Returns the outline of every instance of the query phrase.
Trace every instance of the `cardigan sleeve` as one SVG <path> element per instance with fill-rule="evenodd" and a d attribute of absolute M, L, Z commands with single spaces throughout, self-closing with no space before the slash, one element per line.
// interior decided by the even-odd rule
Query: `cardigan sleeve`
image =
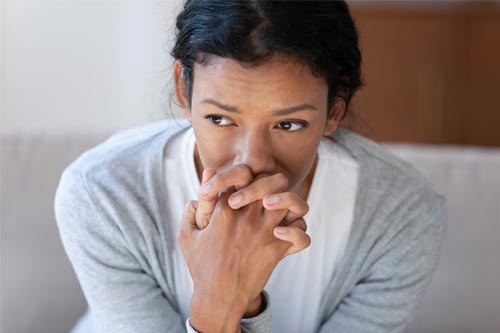
<path fill-rule="evenodd" d="M 73 267 L 89 306 L 89 312 L 95 333 L 110 333 L 115 332 L 126 333 L 139 332 L 143 333 L 186 332 L 181 318 L 172 305 L 165 297 L 154 277 L 144 271 L 140 264 L 128 249 L 120 229 L 113 225 L 111 218 L 99 213 L 92 197 L 87 188 L 85 179 L 79 172 L 66 169 L 59 184 L 56 194 L 54 206 L 57 223 L 63 245 Z"/>
<path fill-rule="evenodd" d="M 263 289 L 262 294 L 264 305 L 264 310 L 260 314 L 255 317 L 247 318 L 242 318 L 241 323 L 241 332 L 244 333 L 253 333 L 251 332 L 260 333 L 271 333 L 272 331 L 271 311 L 269 294 Z M 187 333 L 198 333 L 191 325 L 188 318 L 186 321 L 186 325 Z"/>
<path fill-rule="evenodd" d="M 406 223 L 406 229 L 398 233 L 371 267 L 367 276 L 357 283 L 343 300 L 336 307 L 330 317 L 325 320 L 320 327 L 320 332 L 357 332 L 361 333 L 376 332 L 403 332 L 410 320 L 419 302 L 430 282 L 439 260 L 441 247 L 446 231 L 446 199 L 442 196 L 437 196 L 427 213 L 423 214 L 410 223 Z"/>

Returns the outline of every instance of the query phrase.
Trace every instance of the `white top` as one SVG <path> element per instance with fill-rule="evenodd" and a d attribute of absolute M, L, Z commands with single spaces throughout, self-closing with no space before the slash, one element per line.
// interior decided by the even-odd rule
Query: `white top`
<path fill-rule="evenodd" d="M 308 227 L 308 232 L 312 241 L 310 247 L 281 261 L 272 274 L 265 288 L 270 296 L 273 330 L 279 332 L 313 332 L 320 326 L 321 301 L 339 258 L 343 255 L 352 224 L 358 178 L 359 165 L 351 155 L 332 140 L 324 137 L 321 141 L 318 150 L 318 162 L 307 202 L 310 208 L 308 214 L 304 217 Z M 190 127 L 178 133 L 165 147 L 164 158 L 167 205 L 169 208 L 167 221 L 176 221 L 177 233 L 185 204 L 189 200 L 197 200 L 197 192 L 200 185 L 194 162 L 194 153 L 195 139 L 193 131 Z M 176 282 L 175 289 L 181 314 L 184 321 L 188 319 L 193 286 L 191 278 L 180 248 L 176 245 L 173 270 Z M 290 290 L 293 290 L 293 302 L 290 297 Z"/>

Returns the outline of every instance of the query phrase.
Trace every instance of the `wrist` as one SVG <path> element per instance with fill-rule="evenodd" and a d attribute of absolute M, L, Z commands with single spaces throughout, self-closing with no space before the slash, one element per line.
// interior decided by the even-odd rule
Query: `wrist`
<path fill-rule="evenodd" d="M 243 316 L 243 318 L 249 318 L 258 316 L 258 315 L 264 311 L 265 307 L 265 303 L 261 292 L 248 306 Z"/>
<path fill-rule="evenodd" d="M 240 332 L 240 322 L 244 311 L 244 307 L 232 305 L 233 306 L 227 306 L 221 302 L 214 302 L 212 298 L 205 296 L 199 296 L 193 295 L 190 310 L 190 322 L 192 327 L 199 332 Z"/>

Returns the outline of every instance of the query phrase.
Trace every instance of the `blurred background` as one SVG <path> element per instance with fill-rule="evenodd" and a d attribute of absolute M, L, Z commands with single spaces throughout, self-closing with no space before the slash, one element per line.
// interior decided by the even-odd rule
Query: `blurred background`
<path fill-rule="evenodd" d="M 366 86 L 356 98 L 354 110 L 363 119 L 353 127 L 365 135 L 378 140 L 416 142 L 420 143 L 500 146 L 500 103 L 498 97 L 500 89 L 500 1 L 481 2 L 477 1 L 444 1 L 430 2 L 426 1 L 408 2 L 404 1 L 366 2 L 350 1 L 351 7 L 360 31 L 364 64 L 363 68 Z"/>
<path fill-rule="evenodd" d="M 0 333 L 66 333 L 86 308 L 85 300 L 60 242 L 53 215 L 53 198 L 62 169 L 83 152 L 116 131 L 167 118 L 180 113 L 171 102 L 171 58 L 169 54 L 173 39 L 174 19 L 182 4 L 181 0 L 3 0 L 0 4 L 0 256 Z M 449 228 L 439 268 L 407 332 L 500 332 L 500 1 L 457 1 L 349 1 L 360 34 L 365 87 L 354 97 L 352 115 L 343 125 L 379 142 L 395 154 L 411 163 L 433 182 L 438 190 L 448 197 Z"/>

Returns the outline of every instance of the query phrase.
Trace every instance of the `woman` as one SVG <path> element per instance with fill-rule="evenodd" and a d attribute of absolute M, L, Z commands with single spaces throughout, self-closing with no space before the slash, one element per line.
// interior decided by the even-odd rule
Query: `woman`
<path fill-rule="evenodd" d="M 63 242 L 89 304 L 89 310 L 74 331 L 81 332 L 238 332 L 389 332 L 404 330 L 436 267 L 445 228 L 445 200 L 416 171 L 369 140 L 339 126 L 355 92 L 360 86 L 360 55 L 356 30 L 345 2 L 222 1 L 188 0 L 177 18 L 177 38 L 172 54 L 176 60 L 173 72 L 176 98 L 187 120 L 184 124 L 163 122 L 120 133 L 86 153 L 65 170 L 56 196 L 55 211 Z"/>

